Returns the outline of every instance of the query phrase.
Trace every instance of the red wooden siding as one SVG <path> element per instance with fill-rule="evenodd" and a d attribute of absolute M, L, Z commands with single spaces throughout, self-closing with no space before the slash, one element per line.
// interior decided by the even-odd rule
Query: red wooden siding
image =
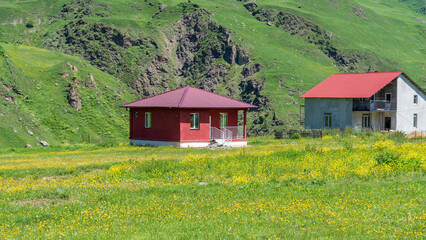
<path fill-rule="evenodd" d="M 180 111 L 179 109 L 152 108 L 134 109 L 131 108 L 130 112 L 131 124 L 130 129 L 131 133 L 130 135 L 130 139 L 142 140 L 165 141 L 179 141 L 180 137 L 179 127 Z M 145 128 L 145 112 L 151 112 L 151 128 Z M 138 112 L 138 118 L 135 117 L 135 112 Z"/>
<path fill-rule="evenodd" d="M 220 128 L 219 127 L 219 113 L 228 113 L 228 126 L 238 126 L 238 110 L 233 110 L 235 109 L 229 110 L 218 110 L 214 109 L 216 110 L 210 110 L 210 113 L 212 117 L 212 127 Z"/>
<path fill-rule="evenodd" d="M 209 127 L 209 109 L 181 109 L 180 126 L 180 142 L 192 142 L 205 141 L 209 141 L 210 128 Z M 199 121 L 200 125 L 199 129 L 190 129 L 190 113 L 199 113 Z"/>

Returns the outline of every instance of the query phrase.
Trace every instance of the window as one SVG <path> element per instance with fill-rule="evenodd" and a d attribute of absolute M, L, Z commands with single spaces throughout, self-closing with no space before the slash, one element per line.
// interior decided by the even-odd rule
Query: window
<path fill-rule="evenodd" d="M 137 118 L 138 118 L 138 112 L 134 112 L 134 117 Z"/>
<path fill-rule="evenodd" d="M 333 127 L 332 126 L 332 114 L 330 113 L 324 113 L 324 127 L 329 128 Z"/>
<path fill-rule="evenodd" d="M 219 116 L 220 117 L 219 122 L 219 126 L 220 128 L 224 128 L 228 127 L 228 114 L 226 113 L 220 113 Z"/>
<path fill-rule="evenodd" d="M 145 128 L 151 128 L 151 112 L 145 112 Z"/>
<path fill-rule="evenodd" d="M 413 117 L 413 127 L 417 128 L 417 114 L 414 114 Z"/>
<path fill-rule="evenodd" d="M 190 116 L 190 129 L 199 129 L 199 113 L 191 113 Z"/>
<path fill-rule="evenodd" d="M 370 128 L 370 115 L 367 114 L 363 114 L 362 117 L 362 127 L 365 128 Z"/>
<path fill-rule="evenodd" d="M 386 93 L 385 96 L 386 102 L 391 102 L 391 93 Z"/>
<path fill-rule="evenodd" d="M 418 103 L 418 95 L 414 95 L 413 103 L 416 104 Z"/>

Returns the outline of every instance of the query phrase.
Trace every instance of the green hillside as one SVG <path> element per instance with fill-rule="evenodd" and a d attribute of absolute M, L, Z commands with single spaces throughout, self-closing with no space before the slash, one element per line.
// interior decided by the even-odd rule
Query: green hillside
<path fill-rule="evenodd" d="M 131 94 L 135 92 L 112 76 L 104 73 L 93 67 L 85 61 L 79 58 L 32 47 L 7 44 L 0 44 L 0 77 L 1 81 L 0 88 L 0 147 L 22 147 L 28 144 L 36 146 L 41 139 L 52 145 L 74 143 L 85 141 L 98 142 L 116 140 L 123 140 L 128 136 L 127 123 L 128 116 L 125 109 L 118 108 L 119 105 L 134 99 Z"/>
<path fill-rule="evenodd" d="M 413 0 L 330 0 L 316 1 L 312 0 L 216 1 L 197 0 L 185 1 L 168 0 L 162 1 L 147 0 L 143 1 L 118 0 L 114 1 L 89 0 L 55 1 L 19 1 L 5 0 L 0 3 L 0 40 L 8 44 L 2 44 L 4 54 L 0 74 L 4 92 L 13 95 L 18 103 L 0 101 L 4 114 L 11 122 L 2 122 L 1 144 L 16 145 L 9 143 L 13 137 L 21 145 L 33 138 L 21 132 L 15 133 L 12 128 L 24 127 L 18 116 L 23 115 L 25 119 L 38 121 L 41 136 L 56 142 L 66 142 L 75 143 L 83 140 L 80 135 L 94 134 L 99 140 L 102 128 L 111 138 L 125 138 L 127 131 L 125 112 L 117 109 L 119 103 L 151 95 L 180 86 L 189 84 L 259 105 L 260 109 L 250 113 L 249 129 L 252 134 L 264 134 L 275 128 L 297 128 L 300 106 L 304 102 L 298 97 L 303 93 L 330 75 L 337 72 L 403 71 L 422 87 L 426 87 L 425 67 L 426 59 L 426 35 L 425 2 Z M 83 100 L 81 110 L 77 111 L 67 105 L 67 87 L 72 81 L 73 74 L 83 82 L 91 72 L 98 88 L 77 86 Z M 79 73 L 70 72 L 70 77 L 63 78 L 59 76 L 67 67 L 66 61 L 78 67 Z M 24 97 L 13 91 L 4 90 L 6 86 L 25 92 Z M 16 68 L 16 73 L 10 74 L 10 68 Z M 73 132 L 79 126 L 82 134 Z M 31 46 L 39 49 L 18 46 L 13 44 Z M 118 93 L 122 93 L 118 101 L 114 98 Z M 75 57 L 66 56 L 55 52 L 64 53 Z M 56 80 L 61 85 L 55 87 Z"/>

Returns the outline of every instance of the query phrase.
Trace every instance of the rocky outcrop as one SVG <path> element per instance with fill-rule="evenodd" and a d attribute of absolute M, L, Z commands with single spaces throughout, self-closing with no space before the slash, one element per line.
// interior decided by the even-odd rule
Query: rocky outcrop
<path fill-rule="evenodd" d="M 244 67 L 241 73 L 245 78 L 254 74 L 261 71 L 263 68 L 261 64 L 257 63 L 254 63 L 256 64 L 246 66 Z"/>
<path fill-rule="evenodd" d="M 145 71 L 151 60 L 155 61 L 155 55 L 158 47 L 156 43 L 147 37 L 141 36 L 129 36 L 118 29 L 111 26 L 108 26 L 103 23 L 95 23 L 82 19 L 77 19 L 71 21 L 58 31 L 48 38 L 45 43 L 45 47 L 72 55 L 78 55 L 89 61 L 93 65 L 99 69 L 115 76 L 125 82 L 130 86 L 136 86 L 134 83 L 136 79 L 143 79 Z M 75 73 L 78 70 L 75 66 L 69 65 Z"/>
<path fill-rule="evenodd" d="M 78 111 L 79 110 L 82 108 L 81 97 L 81 96 L 76 86 L 71 83 L 68 85 L 67 94 L 68 103 L 74 108 Z"/>
<path fill-rule="evenodd" d="M 49 147 L 49 143 L 43 140 L 39 142 L 41 143 L 40 144 L 44 147 Z"/>
<path fill-rule="evenodd" d="M 106 10 L 110 8 L 108 5 L 95 3 L 93 0 L 72 0 L 63 5 L 60 13 L 57 18 L 66 19 L 74 19 L 81 18 L 85 16 L 96 16 L 105 17 L 110 16 L 106 13 L 100 12 L 94 12 L 95 7 L 96 8 Z"/>
<path fill-rule="evenodd" d="M 132 85 L 132 88 L 136 90 L 141 96 L 150 96 L 159 92 L 157 90 L 168 89 L 168 85 L 169 81 L 167 74 L 169 72 L 168 68 L 169 60 L 166 56 L 156 56 L 150 63 L 146 69 L 138 78 Z"/>
<path fill-rule="evenodd" d="M 269 106 L 269 101 L 268 97 L 264 96 L 262 93 L 266 79 L 261 79 L 263 80 L 259 81 L 250 78 L 243 80 L 239 85 L 240 89 L 241 87 L 241 92 L 242 100 L 249 103 L 259 106 L 262 108 L 268 108 Z"/>
<path fill-rule="evenodd" d="M 164 37 L 166 45 L 164 52 L 160 55 L 155 56 L 146 69 L 138 78 L 132 86 L 135 89 L 143 96 L 149 96 L 155 93 L 159 90 L 168 89 L 168 84 L 171 78 L 175 79 L 179 85 L 191 84 L 209 91 L 214 91 L 217 85 L 226 81 L 226 77 L 232 65 L 237 64 L 242 65 L 246 64 L 250 61 L 250 57 L 247 51 L 241 46 L 232 41 L 230 32 L 224 27 L 209 19 L 209 13 L 194 4 L 180 4 L 185 9 L 193 9 L 182 18 L 175 23 L 172 30 L 173 34 Z M 229 64 L 217 63 L 224 60 Z"/>
<path fill-rule="evenodd" d="M 250 55 L 242 46 L 233 42 L 230 32 L 224 27 L 211 20 L 209 14 L 206 10 L 200 9 L 198 5 L 186 3 L 180 5 L 186 12 L 182 18 L 175 23 L 171 34 L 164 36 L 165 48 L 160 52 L 158 45 L 150 37 L 135 34 L 131 36 L 112 26 L 101 23 L 94 23 L 83 18 L 92 15 L 95 8 L 103 8 L 107 10 L 107 6 L 99 6 L 89 0 L 77 0 L 64 5 L 61 14 L 58 18 L 71 19 L 65 26 L 50 37 L 45 43 L 46 47 L 69 54 L 81 56 L 91 62 L 94 66 L 115 76 L 127 83 L 143 97 L 149 96 L 169 89 L 169 82 L 175 79 L 178 85 L 189 84 L 208 90 L 215 91 L 217 85 L 224 82 L 231 66 L 235 64 L 244 65 L 250 62 Z M 222 58 L 227 64 L 217 64 Z M 159 18 L 163 9 L 153 17 Z"/>

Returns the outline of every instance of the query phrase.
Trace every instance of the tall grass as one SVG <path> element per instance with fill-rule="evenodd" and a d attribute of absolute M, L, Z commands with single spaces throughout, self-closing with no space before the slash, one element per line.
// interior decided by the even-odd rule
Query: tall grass
<path fill-rule="evenodd" d="M 424 238 L 424 211 L 422 207 L 425 193 L 426 149 L 423 144 L 410 142 L 394 142 L 388 139 L 325 136 L 321 139 L 299 139 L 275 140 L 267 137 L 257 138 L 251 141 L 250 147 L 237 149 L 181 149 L 170 147 L 133 147 L 125 145 L 106 147 L 56 149 L 49 151 L 3 152 L 0 159 L 0 238 L 26 239 L 30 238 L 65 239 L 99 239 L 206 238 L 246 239 L 253 238 L 330 238 L 345 239 L 400 238 L 405 239 Z"/>

